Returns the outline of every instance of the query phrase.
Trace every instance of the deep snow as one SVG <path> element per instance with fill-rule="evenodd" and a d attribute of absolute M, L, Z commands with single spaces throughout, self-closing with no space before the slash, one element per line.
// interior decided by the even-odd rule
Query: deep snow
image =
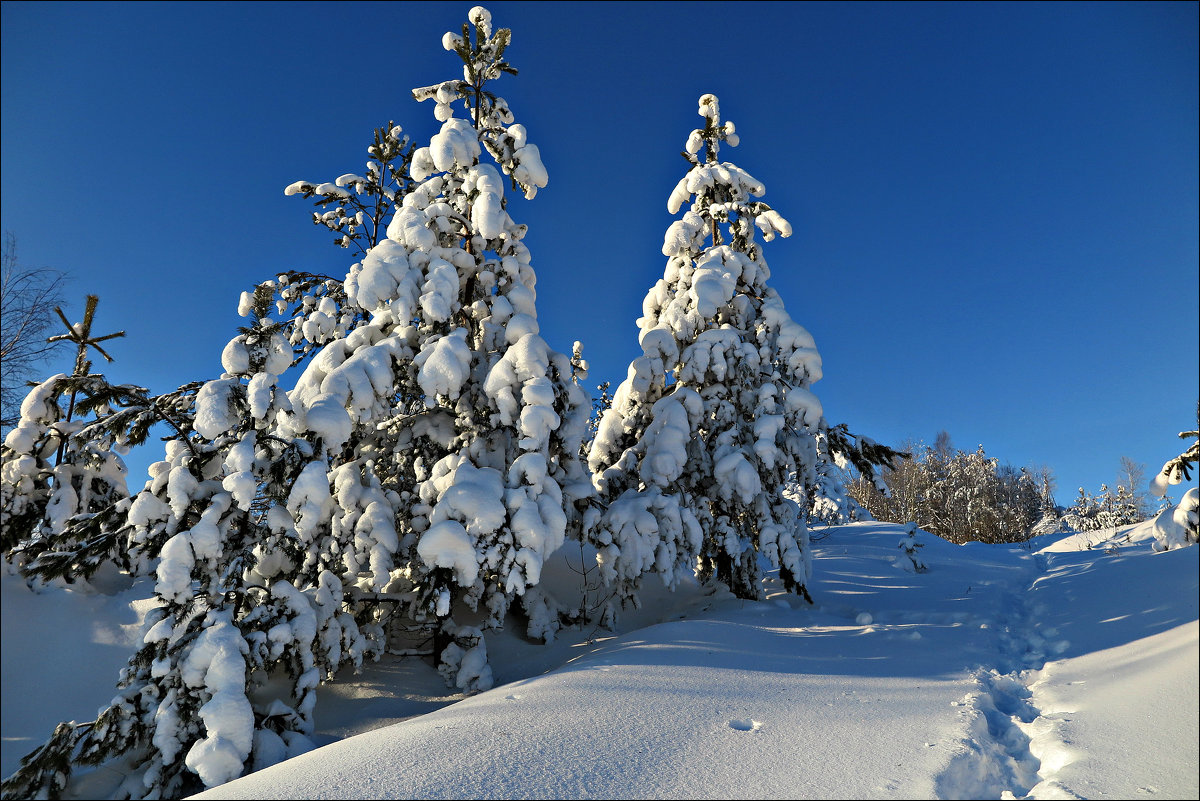
<path fill-rule="evenodd" d="M 327 686 L 317 706 L 318 741 L 325 747 L 201 794 L 203 798 L 721 797 L 926 798 L 1196 798 L 1200 646 L 1197 547 L 1153 553 L 1149 522 L 1114 531 L 1043 538 L 1023 546 L 954 545 L 921 532 L 928 572 L 916 573 L 899 548 L 903 527 L 885 523 L 858 523 L 829 529 L 815 544 L 814 607 L 785 595 L 768 579 L 766 602 L 745 602 L 692 584 L 674 593 L 650 589 L 640 610 L 627 610 L 616 634 L 594 629 L 567 630 L 550 646 L 527 642 L 515 624 L 486 638 L 497 687 L 467 699 L 450 693 L 426 660 L 391 657 Z M 87 719 L 108 699 L 117 672 L 136 642 L 151 586 L 143 581 L 112 595 L 52 589 L 34 596 L 17 577 L 3 578 L 3 749 L 1 767 L 5 775 L 64 718 Z M 544 583 L 562 599 L 576 599 L 580 591 L 569 544 L 547 567 Z M 87 776 L 78 793 L 109 793 L 120 777 L 107 768 Z"/>

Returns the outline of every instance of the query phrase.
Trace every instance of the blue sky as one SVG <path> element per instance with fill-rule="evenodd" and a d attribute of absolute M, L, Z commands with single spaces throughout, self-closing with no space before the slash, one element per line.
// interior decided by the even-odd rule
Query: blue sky
<path fill-rule="evenodd" d="M 1123 455 L 1145 464 L 1150 475 L 1184 445 L 1175 435 L 1194 423 L 1198 394 L 1198 4 L 610 3 L 487 3 L 497 25 L 514 30 L 508 57 L 521 73 L 494 84 L 541 151 L 551 182 L 533 201 L 510 197 L 510 215 L 529 226 L 543 335 L 562 352 L 581 339 L 592 368 L 591 383 L 620 381 L 637 350 L 635 322 L 646 290 L 662 275 L 667 196 L 688 166 L 678 154 L 698 118 L 695 100 L 710 91 L 737 126 L 742 145 L 721 153 L 766 184 L 765 200 L 792 222 L 795 234 L 766 246 L 772 280 L 792 316 L 816 337 L 826 377 L 814 387 L 830 420 L 893 445 L 949 432 L 959 449 L 981 445 L 1005 463 L 1050 466 L 1058 478 L 1058 502 L 1115 479 Z M 310 204 L 282 192 L 294 180 L 325 181 L 363 168 L 372 128 L 393 119 L 423 144 L 437 129 L 430 104 L 413 102 L 409 90 L 458 76 L 458 61 L 439 46 L 442 33 L 459 28 L 471 3 L 4 3 L 2 7 L 2 225 L 17 236 L 20 263 L 66 270 L 75 317 L 87 292 L 100 295 L 97 329 L 128 332 L 111 344 L 110 378 L 162 390 L 220 373 L 220 351 L 238 325 L 239 292 L 286 269 L 344 274 L 352 259 L 309 221 Z M 53 371 L 71 369 L 67 353 Z"/>

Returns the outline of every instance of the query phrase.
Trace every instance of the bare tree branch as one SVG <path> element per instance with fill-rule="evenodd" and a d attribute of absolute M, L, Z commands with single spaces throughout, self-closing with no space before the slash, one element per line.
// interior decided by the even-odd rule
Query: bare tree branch
<path fill-rule="evenodd" d="M 54 308 L 61 303 L 66 274 L 49 268 L 22 268 L 17 261 L 15 235 L 6 232 L 0 268 L 0 426 L 6 429 L 17 423 L 20 405 L 27 392 L 26 383 L 35 373 L 35 368 L 43 362 L 57 349 L 58 342 L 47 342 L 46 334 L 54 322 Z"/>

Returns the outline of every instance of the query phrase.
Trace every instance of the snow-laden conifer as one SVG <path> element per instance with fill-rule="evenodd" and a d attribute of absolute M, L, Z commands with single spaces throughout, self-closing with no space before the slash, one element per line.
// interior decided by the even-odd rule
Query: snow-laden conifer
<path fill-rule="evenodd" d="M 110 384 L 102 374 L 67 376 L 59 374 L 36 386 L 27 398 L 25 415 L 4 446 L 4 471 L 0 480 L 4 506 L 5 559 L 30 581 L 88 580 L 105 565 L 136 575 L 151 573 L 165 539 L 165 518 L 146 520 L 146 490 L 131 496 L 126 490 L 124 465 L 120 455 L 130 447 L 144 444 L 156 424 L 169 428 L 168 440 L 188 449 L 195 396 L 203 382 L 192 382 L 170 392 L 153 397 L 143 386 Z M 62 398 L 74 394 L 75 421 L 62 420 Z M 55 452 L 61 455 L 61 464 L 54 466 Z"/>
<path fill-rule="evenodd" d="M 126 468 L 119 454 L 110 449 L 113 443 L 77 436 L 92 420 L 83 416 L 68 422 L 64 410 L 64 397 L 74 391 L 100 389 L 104 383 L 101 376 L 74 377 L 58 373 L 34 387 L 21 405 L 21 416 L 0 447 L 3 467 L 0 479 L 0 509 L 3 515 L 2 542 L 6 557 L 24 568 L 46 551 L 79 545 L 84 523 L 127 497 Z"/>
<path fill-rule="evenodd" d="M 416 100 L 432 100 L 442 129 L 412 155 L 412 178 L 417 185 L 404 199 L 388 227 L 388 240 L 377 247 L 399 281 L 388 311 L 410 338 L 422 407 L 412 412 L 421 424 L 403 426 L 412 438 L 414 490 L 404 519 L 403 556 L 417 599 L 416 612 L 446 625 L 456 599 L 485 610 L 484 624 L 499 625 L 514 600 L 522 599 L 532 636 L 552 637 L 558 619 L 537 587 L 544 562 L 565 540 L 572 498 L 586 493 L 586 479 L 578 453 L 588 414 L 588 397 L 577 384 L 581 363 L 551 349 L 539 333 L 530 253 L 523 241 L 527 228 L 510 217 L 504 187 L 509 182 L 531 199 L 548 180 L 539 152 L 504 101 L 486 88 L 499 74 L 516 72 L 503 58 L 512 34 L 506 29 L 493 29 L 489 12 L 475 6 L 460 34 L 447 33 L 442 45 L 462 60 L 464 77 L 414 90 Z"/>
<path fill-rule="evenodd" d="M 487 83 L 512 68 L 503 59 L 510 32 L 492 29 L 488 12 L 476 7 L 461 37 L 449 33 L 443 43 L 462 58 L 465 77 L 414 92 L 418 99 L 435 99 L 442 128 L 427 147 L 414 151 L 395 125 L 377 132 L 366 176 L 348 175 L 327 184 L 295 183 L 286 192 L 312 198 L 327 209 L 317 219 L 363 256 L 344 277 L 286 273 L 243 295 L 238 310 L 251 321 L 221 353 L 222 375 L 171 401 L 188 406 L 144 490 L 131 498 L 105 536 L 154 555 L 157 604 L 145 642 L 122 675 L 121 692 L 93 723 L 64 725 L 5 782 L 5 795 L 54 794 L 66 786 L 70 766 L 125 759 L 130 796 L 170 796 L 223 782 L 302 750 L 311 731 L 315 685 L 341 666 L 381 652 L 397 624 L 433 631 L 440 668 L 451 684 L 468 693 L 492 684 L 481 627 L 498 625 L 518 599 L 531 635 L 552 638 L 559 610 L 537 589 L 545 559 L 562 544 L 574 515 L 572 500 L 592 492 L 578 454 L 587 419 L 583 360 L 554 352 L 538 333 L 533 272 L 524 229 L 508 216 L 504 178 L 531 197 L 547 182 L 537 149 Z M 137 396 L 135 416 L 123 411 L 122 424 L 141 426 L 154 400 Z M 35 461 L 53 447 L 21 433 L 19 443 Z M 459 625 L 450 617 L 461 602 L 477 612 L 473 625 Z M 306 364 L 289 392 L 280 377 L 295 361 Z M 34 487 L 12 492 L 13 502 L 45 503 Z"/>
<path fill-rule="evenodd" d="M 903 569 L 911 572 L 922 573 L 928 571 L 928 566 L 920 555 L 919 551 L 926 544 L 918 539 L 918 528 L 916 522 L 907 523 L 905 536 L 901 538 L 897 546 L 902 552 L 902 556 L 896 559 L 895 563 Z"/>
<path fill-rule="evenodd" d="M 386 635 L 383 617 L 432 627 L 449 681 L 467 690 L 486 686 L 484 643 L 477 628 L 457 625 L 450 617 L 457 600 L 478 611 L 483 625 L 500 625 L 513 600 L 520 598 L 533 636 L 553 637 L 558 615 L 537 588 L 543 561 L 561 544 L 574 509 L 568 501 L 589 489 L 577 452 L 586 422 L 586 397 L 575 382 L 585 374 L 582 359 L 555 353 L 538 334 L 533 273 L 522 227 L 508 215 L 503 175 L 530 199 L 547 181 L 538 150 L 488 83 L 512 68 L 503 58 L 511 33 L 492 29 L 490 13 L 475 7 L 460 35 L 448 33 L 442 43 L 463 61 L 463 77 L 413 91 L 418 100 L 432 99 L 441 128 L 426 147 L 416 149 L 395 125 L 377 130 L 365 176 L 346 174 L 329 183 L 295 182 L 284 193 L 307 196 L 326 210 L 313 216 L 363 255 L 343 280 L 304 274 L 285 274 L 272 284 L 282 313 L 290 307 L 289 342 L 308 360 L 272 433 L 282 440 L 315 443 L 285 506 L 307 554 L 299 570 L 310 583 L 325 569 L 343 577 L 350 603 L 376 612 L 358 614 L 362 633 L 378 647 Z"/>
<path fill-rule="evenodd" d="M 121 506 L 121 521 L 106 532 L 131 553 L 153 553 L 156 606 L 149 613 L 144 643 L 121 675 L 118 694 L 94 722 L 61 725 L 49 742 L 25 758 L 20 769 L 5 781 L 5 795 L 56 793 L 65 788 L 72 765 L 94 765 L 117 759 L 128 778 L 117 793 L 130 797 L 174 797 L 236 778 L 249 768 L 269 765 L 310 748 L 316 686 L 346 663 L 360 664 L 367 645 L 343 603 L 343 581 L 327 570 L 307 581 L 305 542 L 298 537 L 290 505 L 305 468 L 323 448 L 321 440 L 283 439 L 274 433 L 281 415 L 290 409 L 286 395 L 277 387 L 278 377 L 292 362 L 292 348 L 267 313 L 271 293 L 259 290 L 247 311 L 253 320 L 222 353 L 223 376 L 198 386 L 187 422 L 167 443 L 166 458 L 151 466 L 147 486 Z M 132 394 L 108 388 L 108 395 L 128 398 Z M 135 425 L 144 408 L 124 423 Z M 124 430 L 107 418 L 110 429 Z M 270 681 L 272 692 L 260 692 Z"/>
<path fill-rule="evenodd" d="M 71 324 L 59 307 L 55 309 L 68 331 L 49 338 L 48 342 L 69 341 L 78 345 L 73 374 L 58 374 L 34 386 L 21 405 L 19 420 L 0 447 L 0 542 L 5 558 L 16 565 L 28 577 L 75 579 L 80 575 L 89 575 L 103 563 L 117 558 L 127 570 L 130 565 L 117 541 L 96 534 L 127 505 L 126 468 L 117 450 L 131 444 L 127 432 L 100 425 L 114 412 L 113 399 L 139 391 L 131 387 L 111 387 L 102 374 L 92 373 L 91 349 L 113 361 L 100 342 L 124 336 L 124 331 L 99 336 L 91 331 L 99 297 L 88 295 L 83 320 Z M 60 568 L 64 562 L 79 563 L 79 570 Z"/>
<path fill-rule="evenodd" d="M 638 324 L 643 355 L 634 360 L 601 421 L 589 458 L 595 485 L 609 505 L 593 534 L 604 576 L 629 598 L 643 573 L 655 572 L 670 586 L 698 565 L 701 577 L 716 576 L 742 598 L 761 596 L 762 557 L 779 570 L 788 589 L 805 595 L 810 571 L 808 536 L 798 505 L 782 492 L 789 481 L 811 488 L 817 484 L 817 434 L 823 423 L 821 404 L 808 387 L 821 377 L 821 361 L 810 333 L 791 319 L 780 297 L 767 283 L 770 274 L 761 243 L 791 233 L 791 224 L 761 200 L 765 187 L 741 168 L 718 160 L 720 144 L 737 145 L 734 123 L 721 120 L 716 96 L 703 95 L 698 106 L 705 126 L 692 132 L 684 152 L 693 166 L 668 199 L 668 211 L 683 215 L 667 229 L 662 252 L 668 259 L 663 278 L 648 292 Z"/>

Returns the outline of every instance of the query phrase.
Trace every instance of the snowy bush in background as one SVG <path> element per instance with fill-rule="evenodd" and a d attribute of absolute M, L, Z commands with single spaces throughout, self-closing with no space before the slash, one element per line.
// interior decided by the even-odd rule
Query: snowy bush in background
<path fill-rule="evenodd" d="M 1154 521 L 1154 530 L 1157 550 L 1163 551 L 1194 544 L 1200 539 L 1200 490 L 1193 486 L 1186 491 L 1178 505 L 1168 506 L 1158 513 Z M 1197 430 L 1180 432 L 1180 439 L 1197 439 L 1183 453 L 1165 463 L 1162 469 L 1151 482 L 1150 489 L 1154 495 L 1165 498 L 1169 486 L 1191 479 L 1191 472 L 1200 460 L 1200 404 L 1198 404 L 1197 417 Z"/>
<path fill-rule="evenodd" d="M 906 536 L 901 539 L 897 546 L 902 552 L 902 556 L 896 558 L 894 563 L 906 571 L 920 573 L 927 572 L 929 568 L 919 552 L 926 544 L 920 541 L 917 536 L 919 529 L 915 523 L 909 522 L 906 527 Z"/>

